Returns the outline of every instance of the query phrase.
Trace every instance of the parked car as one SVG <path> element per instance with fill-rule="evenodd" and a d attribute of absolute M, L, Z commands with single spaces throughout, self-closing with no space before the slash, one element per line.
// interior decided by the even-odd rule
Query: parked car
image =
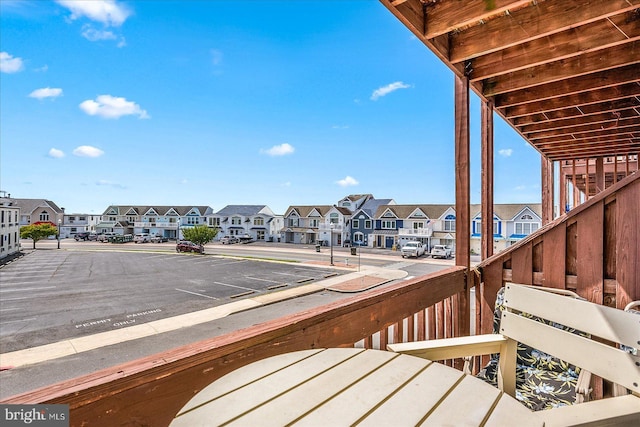
<path fill-rule="evenodd" d="M 85 241 L 89 240 L 90 232 L 80 232 L 75 234 L 74 239 L 77 241 Z"/>
<path fill-rule="evenodd" d="M 147 233 L 139 233 L 135 235 L 133 239 L 134 243 L 147 243 L 151 241 L 151 236 Z"/>
<path fill-rule="evenodd" d="M 96 241 L 98 237 L 98 234 L 91 232 L 88 237 L 88 240 L 91 241 Z"/>
<path fill-rule="evenodd" d="M 98 235 L 96 240 L 102 242 L 108 242 L 111 237 L 116 236 L 116 233 L 112 232 L 106 232 Z"/>
<path fill-rule="evenodd" d="M 430 253 L 432 258 L 443 258 L 447 259 L 451 257 L 452 255 L 452 250 L 450 247 L 443 245 L 434 245 Z"/>
<path fill-rule="evenodd" d="M 151 237 L 150 241 L 154 243 L 159 243 L 168 242 L 168 238 L 163 236 L 157 235 Z"/>
<path fill-rule="evenodd" d="M 223 237 L 220 240 L 222 244 L 231 244 L 238 243 L 239 241 L 239 239 L 237 237 L 228 235 Z"/>
<path fill-rule="evenodd" d="M 179 252 L 189 252 L 204 253 L 204 248 L 201 246 L 194 243 L 190 241 L 180 241 L 176 246 L 176 251 Z"/>
<path fill-rule="evenodd" d="M 418 241 L 408 241 L 401 249 L 401 254 L 403 258 L 413 256 L 417 258 L 425 254 L 427 249 L 426 245 Z"/>

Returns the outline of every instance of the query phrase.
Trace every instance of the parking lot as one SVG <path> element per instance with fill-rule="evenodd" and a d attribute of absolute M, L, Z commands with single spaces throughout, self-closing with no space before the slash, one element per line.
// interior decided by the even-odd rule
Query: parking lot
<path fill-rule="evenodd" d="M 292 263 L 277 263 L 221 256 L 176 254 L 170 253 L 100 252 L 37 250 L 0 269 L 0 283 L 2 326 L 0 333 L 1 353 L 9 352 L 74 337 L 112 330 L 213 307 L 244 298 L 311 283 L 343 272 L 326 267 L 316 267 Z"/>

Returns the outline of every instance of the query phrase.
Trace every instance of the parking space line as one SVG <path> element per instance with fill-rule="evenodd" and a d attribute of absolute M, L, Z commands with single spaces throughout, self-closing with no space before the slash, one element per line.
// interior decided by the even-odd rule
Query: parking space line
<path fill-rule="evenodd" d="M 0 289 L 0 293 L 9 292 L 29 291 L 37 290 L 50 289 L 54 289 L 57 287 L 55 286 L 47 286 L 49 287 L 45 287 L 25 288 L 5 289 Z"/>
<path fill-rule="evenodd" d="M 175 288 L 175 290 L 183 292 L 190 294 L 216 300 L 218 300 L 218 298 L 202 294 L 194 292 L 181 289 L 177 288 Z"/>
<path fill-rule="evenodd" d="M 281 283 L 278 281 L 272 280 L 260 278 L 249 276 L 243 276 L 247 279 L 253 280 L 266 282 L 273 283 Z"/>
<path fill-rule="evenodd" d="M 4 324 L 16 323 L 29 321 L 38 319 L 35 317 L 31 318 L 17 320 L 9 321 L 3 321 Z"/>
<path fill-rule="evenodd" d="M 212 283 L 216 284 L 229 287 L 241 289 L 253 291 L 255 291 L 255 289 L 245 287 L 234 285 L 224 283 L 220 282 L 214 282 Z"/>

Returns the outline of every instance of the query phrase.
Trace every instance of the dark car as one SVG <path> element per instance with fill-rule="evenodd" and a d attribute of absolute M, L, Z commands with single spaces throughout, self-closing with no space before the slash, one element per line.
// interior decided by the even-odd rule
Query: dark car
<path fill-rule="evenodd" d="M 76 233 L 76 234 L 74 237 L 76 241 L 85 241 L 89 240 L 90 234 L 89 232 L 78 232 L 80 233 Z"/>
<path fill-rule="evenodd" d="M 180 241 L 176 246 L 176 251 L 179 252 L 191 252 L 202 253 L 204 252 L 204 248 L 200 245 L 196 245 L 195 243 L 188 241 Z"/>

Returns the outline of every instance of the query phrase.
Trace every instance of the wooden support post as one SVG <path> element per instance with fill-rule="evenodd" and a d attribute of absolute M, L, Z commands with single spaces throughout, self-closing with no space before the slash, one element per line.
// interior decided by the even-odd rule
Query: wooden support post
<path fill-rule="evenodd" d="M 597 157 L 596 160 L 596 164 L 595 183 L 596 187 L 595 190 L 596 194 L 599 193 L 605 189 L 605 178 L 604 165 L 604 161 L 603 157 Z"/>
<path fill-rule="evenodd" d="M 470 151 L 469 116 L 469 81 L 467 77 L 456 76 L 455 81 L 455 165 L 456 211 L 456 245 L 455 252 L 457 265 L 470 268 Z M 470 286 L 469 282 L 471 279 L 468 274 L 465 290 L 455 296 L 453 311 L 455 313 L 454 318 L 453 336 L 468 336 L 470 332 Z M 461 365 L 460 360 L 455 365 Z"/>
<path fill-rule="evenodd" d="M 559 169 L 559 215 L 563 215 L 566 211 L 567 201 L 567 177 L 561 162 L 561 166 Z"/>
<path fill-rule="evenodd" d="M 575 159 L 573 159 L 572 162 L 572 176 L 573 198 L 573 204 L 572 209 L 577 207 L 579 203 L 579 191 L 576 184 L 576 168 Z"/>
<path fill-rule="evenodd" d="M 542 192 L 542 221 L 543 225 L 549 223 L 553 218 L 553 161 L 550 160 L 543 156 L 541 157 L 541 166 L 542 174 L 541 172 Z"/>
<path fill-rule="evenodd" d="M 590 182 L 589 184 L 590 179 L 589 164 L 589 158 L 585 159 L 585 175 L 584 173 L 585 179 L 585 202 L 589 200 L 590 196 Z"/>
<path fill-rule="evenodd" d="M 630 169 L 629 160 L 630 156 L 628 153 L 625 157 L 626 163 L 626 173 L 625 177 L 630 175 Z"/>
<path fill-rule="evenodd" d="M 618 182 L 618 155 L 614 156 L 614 169 L 613 184 L 614 184 Z"/>
<path fill-rule="evenodd" d="M 493 101 L 481 102 L 481 215 L 482 219 L 481 234 L 481 259 L 485 259 L 493 255 L 493 234 L 494 176 L 493 172 L 494 164 L 494 138 L 493 115 Z"/>

